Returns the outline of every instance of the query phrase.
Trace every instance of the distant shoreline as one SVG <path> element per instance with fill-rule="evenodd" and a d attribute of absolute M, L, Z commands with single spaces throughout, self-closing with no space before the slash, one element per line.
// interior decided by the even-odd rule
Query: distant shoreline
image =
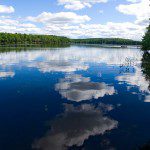
<path fill-rule="evenodd" d="M 102 48 L 118 49 L 141 49 L 141 45 L 128 45 L 125 47 L 121 47 L 121 45 L 113 45 L 107 44 L 109 45 L 92 44 L 75 44 L 61 45 L 57 46 L 59 45 L 55 46 L 57 45 L 53 46 L 55 45 L 34 45 L 36 44 L 32 45 L 34 44 L 30 45 L 25 45 L 21 44 L 23 45 L 0 45 L 0 52 L 4 52 L 19 51 L 17 52 L 22 51 L 35 50 L 40 48 L 42 50 L 49 50 L 51 48 L 57 49 L 58 48 L 66 48 L 72 46 L 86 47 L 90 47 L 93 48 L 91 47 Z"/>
<path fill-rule="evenodd" d="M 93 44 L 79 43 L 73 43 L 70 45 L 74 45 L 87 46 L 94 46 L 106 48 L 128 48 L 132 47 L 141 48 L 142 45 L 127 45 L 113 44 Z"/>
<path fill-rule="evenodd" d="M 141 45 L 141 41 L 135 41 L 130 39 L 116 38 L 96 38 L 78 39 L 73 39 L 62 36 L 48 35 L 39 35 L 31 34 L 9 33 L 0 33 L 0 45 L 14 45 L 12 46 L 21 45 L 41 45 L 51 45 L 53 46 L 58 45 L 75 44 L 92 44 L 109 45 L 107 44 L 116 45 Z"/>

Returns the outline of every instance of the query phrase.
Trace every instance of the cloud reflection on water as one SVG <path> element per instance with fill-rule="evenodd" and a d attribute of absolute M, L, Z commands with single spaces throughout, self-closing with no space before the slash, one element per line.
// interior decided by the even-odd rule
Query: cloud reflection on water
<path fill-rule="evenodd" d="M 13 72 L 0 71 L 0 78 L 13 77 L 14 77 L 15 73 Z"/>
<path fill-rule="evenodd" d="M 81 63 L 76 63 L 78 62 L 74 63 L 65 61 L 52 61 L 48 62 L 36 62 L 28 65 L 28 67 L 31 67 L 39 69 L 39 71 L 44 72 L 42 73 L 51 72 L 72 72 L 80 70 L 87 70 L 88 68 L 88 66 Z"/>
<path fill-rule="evenodd" d="M 144 75 L 140 66 L 134 66 L 135 70 L 135 72 L 133 73 L 125 73 L 116 77 L 115 79 L 118 81 L 119 81 L 119 83 L 125 82 L 130 85 L 126 87 L 128 87 L 128 90 L 130 90 L 130 88 L 134 87 L 138 87 L 138 88 L 140 91 L 141 96 L 142 94 L 146 96 L 145 97 L 144 102 L 150 102 L 150 96 L 149 83 L 146 79 Z"/>
<path fill-rule="evenodd" d="M 133 49 L 114 49 L 106 48 L 86 47 L 75 47 L 56 49 L 39 50 L 31 51 L 33 50 L 27 51 L 2 53 L 0 53 L 0 66 L 3 66 L 3 68 L 10 67 L 13 65 L 15 65 L 31 67 L 39 69 L 42 72 L 50 72 L 54 71 L 59 72 L 72 72 L 78 70 L 86 70 L 89 68 L 88 64 L 91 63 L 104 63 L 108 65 L 118 65 L 126 63 L 126 58 L 134 58 L 137 63 L 141 60 L 141 52 Z"/>
<path fill-rule="evenodd" d="M 140 91 L 143 92 L 150 93 L 148 89 L 148 83 L 142 73 L 141 67 L 139 65 L 141 62 L 142 57 L 142 53 L 138 50 L 132 49 L 115 49 L 105 48 L 91 47 L 74 46 L 67 48 L 50 48 L 43 50 L 27 51 L 15 52 L 0 53 L 0 68 L 5 71 L 0 72 L 0 78 L 14 77 L 15 73 L 13 66 L 22 67 L 36 68 L 43 73 L 49 72 L 49 73 L 53 72 L 57 72 L 72 73 L 76 71 L 83 70 L 85 71 L 89 69 L 91 63 L 102 64 L 117 66 L 124 65 L 128 64 L 127 60 L 131 60 L 134 61 L 135 74 L 131 73 L 120 75 L 116 78 L 120 83 L 124 81 L 130 85 L 139 87 Z M 74 89 L 73 85 L 77 87 L 77 83 L 68 83 L 68 89 L 65 89 L 60 87 L 55 89 L 59 90 L 62 96 L 71 100 L 77 100 L 75 101 L 85 100 L 93 98 L 103 97 L 105 94 L 112 95 L 113 89 L 108 88 L 106 85 L 98 83 L 87 82 L 83 82 L 83 87 L 87 86 L 87 89 L 90 85 L 92 90 L 78 89 Z M 7 72 L 7 67 L 12 71 Z M 93 85 L 97 87 L 97 89 L 93 89 Z M 66 82 L 65 80 L 61 82 Z M 76 98 L 74 98 L 75 96 L 76 94 Z"/>
<path fill-rule="evenodd" d="M 106 111 L 110 111 L 112 107 L 113 106 L 103 104 L 96 108 L 93 105 L 89 104 L 83 104 L 79 106 L 76 107 L 70 104 L 66 104 L 65 107 L 65 112 L 60 116 L 55 119 L 51 124 L 51 130 L 46 133 L 45 136 L 37 140 L 33 143 L 32 147 L 36 149 L 47 150 L 51 150 L 49 149 L 56 150 L 65 150 L 69 147 L 74 146 L 82 146 L 85 140 L 86 140 L 91 136 L 103 134 L 107 131 L 116 128 L 118 124 L 118 122 L 107 117 L 103 114 L 101 107 Z"/>
<path fill-rule="evenodd" d="M 143 92 L 149 92 L 148 88 L 149 84 L 146 80 L 140 67 L 136 66 L 134 67 L 135 69 L 135 73 L 127 73 L 117 76 L 116 79 L 117 80 L 120 82 L 125 82 L 132 86 L 136 86 L 139 87 L 140 91 Z"/>
<path fill-rule="evenodd" d="M 86 77 L 82 77 L 82 75 L 73 74 L 66 76 L 64 79 L 60 79 L 59 84 L 58 82 L 55 86 L 55 89 L 63 96 L 61 97 L 68 98 L 66 99 L 78 102 L 84 100 L 88 100 L 93 99 L 91 98 L 98 99 L 100 97 L 104 97 L 106 95 L 113 95 L 115 92 L 115 90 L 113 86 L 110 86 L 104 83 L 92 82 L 90 78 Z"/>

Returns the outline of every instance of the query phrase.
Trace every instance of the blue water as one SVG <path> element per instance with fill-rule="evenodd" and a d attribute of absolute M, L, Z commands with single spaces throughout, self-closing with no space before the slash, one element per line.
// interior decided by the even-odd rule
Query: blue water
<path fill-rule="evenodd" d="M 106 150 L 110 149 L 117 150 L 125 150 L 136 149 L 150 141 L 150 97 L 149 82 L 146 78 L 146 74 L 144 74 L 141 67 L 143 54 L 139 49 L 133 48 L 120 49 L 110 48 L 103 48 L 87 46 L 73 46 L 65 48 L 41 48 L 24 51 L 13 51 L 0 53 L 0 150 L 61 150 Z"/>

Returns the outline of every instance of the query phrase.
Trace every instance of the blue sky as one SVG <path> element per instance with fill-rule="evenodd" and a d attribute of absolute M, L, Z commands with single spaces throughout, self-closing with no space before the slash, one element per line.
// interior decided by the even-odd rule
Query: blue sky
<path fill-rule="evenodd" d="M 150 17 L 149 4 L 149 0 L 38 0 L 38 2 L 34 0 L 0 0 L 0 32 L 12 32 L 40 34 L 50 34 L 61 35 L 74 38 L 102 37 L 113 37 L 130 38 L 140 40 L 145 32 L 145 28 L 148 24 L 148 18 Z"/>

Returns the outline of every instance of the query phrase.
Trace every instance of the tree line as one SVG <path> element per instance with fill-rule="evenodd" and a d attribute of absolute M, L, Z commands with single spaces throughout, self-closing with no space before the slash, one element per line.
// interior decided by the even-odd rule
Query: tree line
<path fill-rule="evenodd" d="M 128 39 L 116 38 L 89 38 L 87 39 L 72 39 L 71 41 L 72 43 L 87 44 L 105 44 L 120 45 L 140 45 L 141 43 L 140 41 L 136 41 Z"/>
<path fill-rule="evenodd" d="M 150 50 L 150 24 L 147 28 L 147 30 L 143 38 L 142 43 L 142 49 L 145 50 Z"/>
<path fill-rule="evenodd" d="M 15 44 L 19 45 L 21 44 L 25 45 L 29 44 L 38 45 L 38 44 L 45 45 L 47 44 L 52 45 L 61 45 L 73 43 L 80 44 L 104 44 L 121 45 L 140 45 L 141 43 L 140 41 L 136 41 L 128 39 L 116 38 L 98 38 L 80 39 L 70 39 L 66 37 L 61 36 L 47 35 L 43 35 L 27 34 L 14 33 L 16 34 L 9 33 L 0 33 L 0 45 L 8 45 Z"/>
<path fill-rule="evenodd" d="M 141 64 L 142 70 L 145 75 L 146 80 L 149 82 L 149 91 L 150 89 L 150 54 L 148 50 L 150 50 L 150 24 L 147 28 L 146 32 L 142 40 L 142 50 L 144 50 L 143 56 L 142 59 L 142 66 Z"/>
<path fill-rule="evenodd" d="M 70 43 L 70 39 L 66 37 L 61 36 L 47 35 L 38 35 L 28 34 L 24 34 L 14 33 L 16 34 L 8 33 L 0 33 L 0 45 L 17 44 L 25 44 L 23 45 L 30 44 L 46 44 L 57 45 L 66 44 Z"/>

